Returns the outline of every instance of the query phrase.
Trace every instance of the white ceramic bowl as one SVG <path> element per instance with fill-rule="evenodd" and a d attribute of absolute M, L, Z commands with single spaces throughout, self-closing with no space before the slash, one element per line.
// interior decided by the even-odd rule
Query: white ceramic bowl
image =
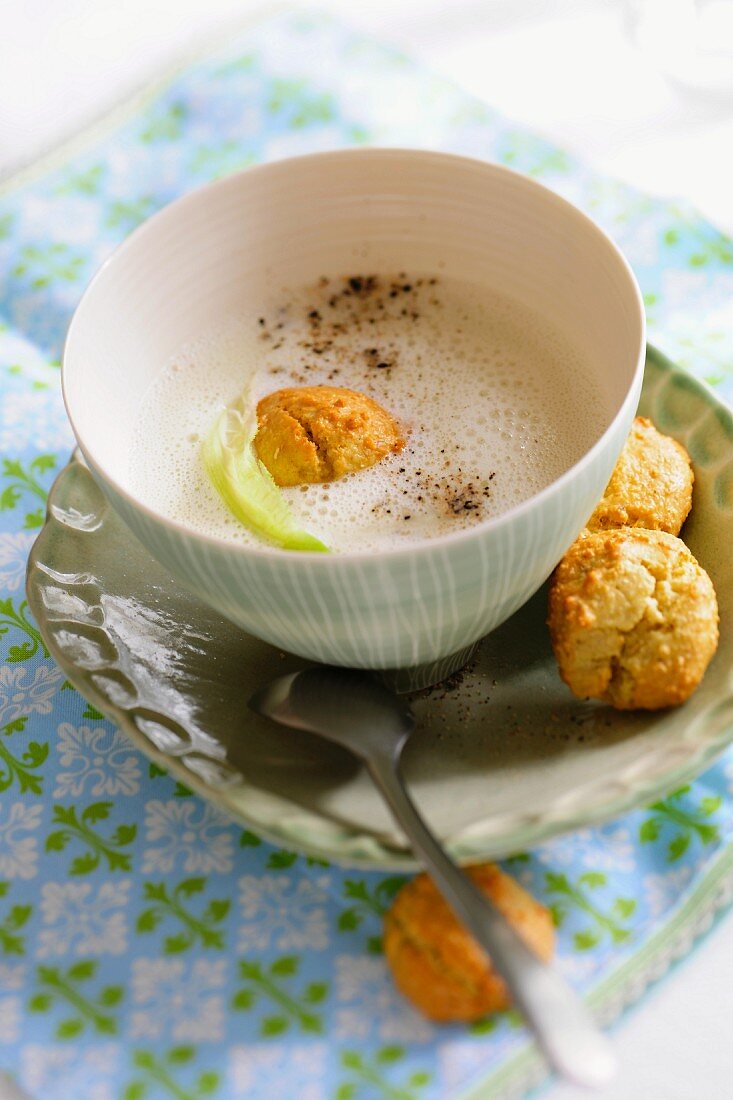
<path fill-rule="evenodd" d="M 645 348 L 644 308 L 635 278 L 619 250 L 589 218 L 543 186 L 509 170 L 472 159 L 421 151 L 364 149 L 315 154 L 256 167 L 197 190 L 164 209 L 137 230 L 103 266 L 84 295 L 70 327 L 63 360 L 64 398 L 80 447 L 101 488 L 135 534 L 180 581 L 244 629 L 280 647 L 317 660 L 368 668 L 403 668 L 451 658 L 498 625 L 532 595 L 579 532 L 603 490 L 626 437 L 640 394 Z M 546 489 L 503 515 L 455 534 L 381 554 L 324 555 L 238 546 L 203 536 L 155 513 L 129 491 L 127 469 L 131 436 L 143 394 L 163 365 L 185 343 L 206 332 L 256 294 L 264 279 L 290 284 L 351 271 L 438 270 L 516 296 L 555 321 L 587 352 L 610 410 L 603 434 L 582 459 Z"/>

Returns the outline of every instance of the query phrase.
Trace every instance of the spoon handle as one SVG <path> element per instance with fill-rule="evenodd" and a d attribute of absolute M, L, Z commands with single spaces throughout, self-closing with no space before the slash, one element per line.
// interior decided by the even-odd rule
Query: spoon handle
<path fill-rule="evenodd" d="M 428 828 L 409 795 L 399 770 L 399 762 L 392 757 L 376 754 L 364 760 L 372 778 L 411 843 L 413 850 L 460 921 L 479 945 L 490 955 L 493 965 L 505 980 L 514 1000 L 534 1032 L 539 1045 L 555 1071 L 579 1085 L 598 1088 L 607 1083 L 615 1073 L 615 1059 L 609 1042 L 595 1024 L 582 1000 L 561 978 L 555 970 L 536 956 L 501 913 L 452 860 Z"/>

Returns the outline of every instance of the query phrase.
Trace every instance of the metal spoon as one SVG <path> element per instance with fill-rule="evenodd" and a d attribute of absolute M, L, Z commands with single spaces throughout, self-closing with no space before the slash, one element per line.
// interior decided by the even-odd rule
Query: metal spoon
<path fill-rule="evenodd" d="M 351 750 L 366 766 L 374 782 L 410 841 L 415 853 L 471 936 L 489 955 L 497 971 L 501 974 L 552 1067 L 569 1080 L 588 1087 L 601 1087 L 613 1077 L 616 1062 L 607 1039 L 596 1026 L 582 1001 L 551 967 L 537 957 L 502 914 L 449 857 L 424 822 L 406 790 L 400 771 L 400 756 L 415 723 L 408 705 L 368 673 L 319 665 L 275 680 L 252 696 L 250 708 L 282 724 L 314 733 Z"/>

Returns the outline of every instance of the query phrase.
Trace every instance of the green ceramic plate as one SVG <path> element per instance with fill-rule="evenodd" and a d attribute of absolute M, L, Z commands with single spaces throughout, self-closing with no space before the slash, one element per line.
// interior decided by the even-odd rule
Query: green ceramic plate
<path fill-rule="evenodd" d="M 51 653 L 76 687 L 125 731 L 146 755 L 245 825 L 289 849 L 299 849 L 344 863 L 376 868 L 412 867 L 412 860 L 366 774 L 342 751 L 252 715 L 246 700 L 263 681 L 304 663 L 248 636 L 179 587 L 128 532 L 76 455 L 58 478 L 50 497 L 47 521 L 30 555 L 27 597 Z M 656 714 L 621 714 L 601 706 L 574 700 L 557 675 L 546 632 L 544 590 L 481 644 L 477 659 L 459 680 L 413 698 L 418 727 L 406 755 L 405 771 L 416 801 L 452 853 L 461 860 L 504 856 L 562 831 L 604 820 L 650 800 L 705 767 L 733 737 L 733 478 L 733 416 L 706 387 L 650 349 L 640 411 L 687 446 L 697 471 L 693 512 L 682 534 L 717 586 L 721 613 L 721 647 L 700 689 L 684 708 Z"/>

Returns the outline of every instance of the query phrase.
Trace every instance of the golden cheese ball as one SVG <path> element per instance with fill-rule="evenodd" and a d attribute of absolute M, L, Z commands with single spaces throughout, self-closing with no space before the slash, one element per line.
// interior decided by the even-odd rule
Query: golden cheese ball
<path fill-rule="evenodd" d="M 258 456 L 279 486 L 291 486 L 308 483 L 328 482 L 373 465 L 389 454 L 399 452 L 405 442 L 400 426 L 394 417 L 368 396 L 350 389 L 327 386 L 284 388 L 267 396 L 258 403 L 257 411 L 259 427 L 253 443 Z"/>
<path fill-rule="evenodd" d="M 587 524 L 588 529 L 597 530 L 626 526 L 662 530 L 674 535 L 678 534 L 691 508 L 694 476 L 689 456 L 685 448 L 671 437 L 661 434 L 647 418 L 637 417 L 602 498 Z"/>
<path fill-rule="evenodd" d="M 384 952 L 395 982 L 402 994 L 429 1019 L 439 1022 L 476 1020 L 487 1014 L 505 1009 L 511 1005 L 506 985 L 494 969 L 490 960 L 459 922 L 427 874 L 420 874 L 401 889 L 384 918 Z M 473 881 L 496 905 L 540 958 L 548 961 L 553 954 L 555 938 L 553 923 L 549 911 L 493 863 L 482 863 L 465 869 Z"/>
<path fill-rule="evenodd" d="M 551 582 L 549 600 L 549 623 L 551 639 L 561 676 L 578 698 L 597 698 L 619 709 L 657 709 L 684 703 L 699 684 L 718 644 L 718 607 L 712 582 L 682 540 L 664 532 L 629 527 L 581 535 L 558 565 Z"/>

